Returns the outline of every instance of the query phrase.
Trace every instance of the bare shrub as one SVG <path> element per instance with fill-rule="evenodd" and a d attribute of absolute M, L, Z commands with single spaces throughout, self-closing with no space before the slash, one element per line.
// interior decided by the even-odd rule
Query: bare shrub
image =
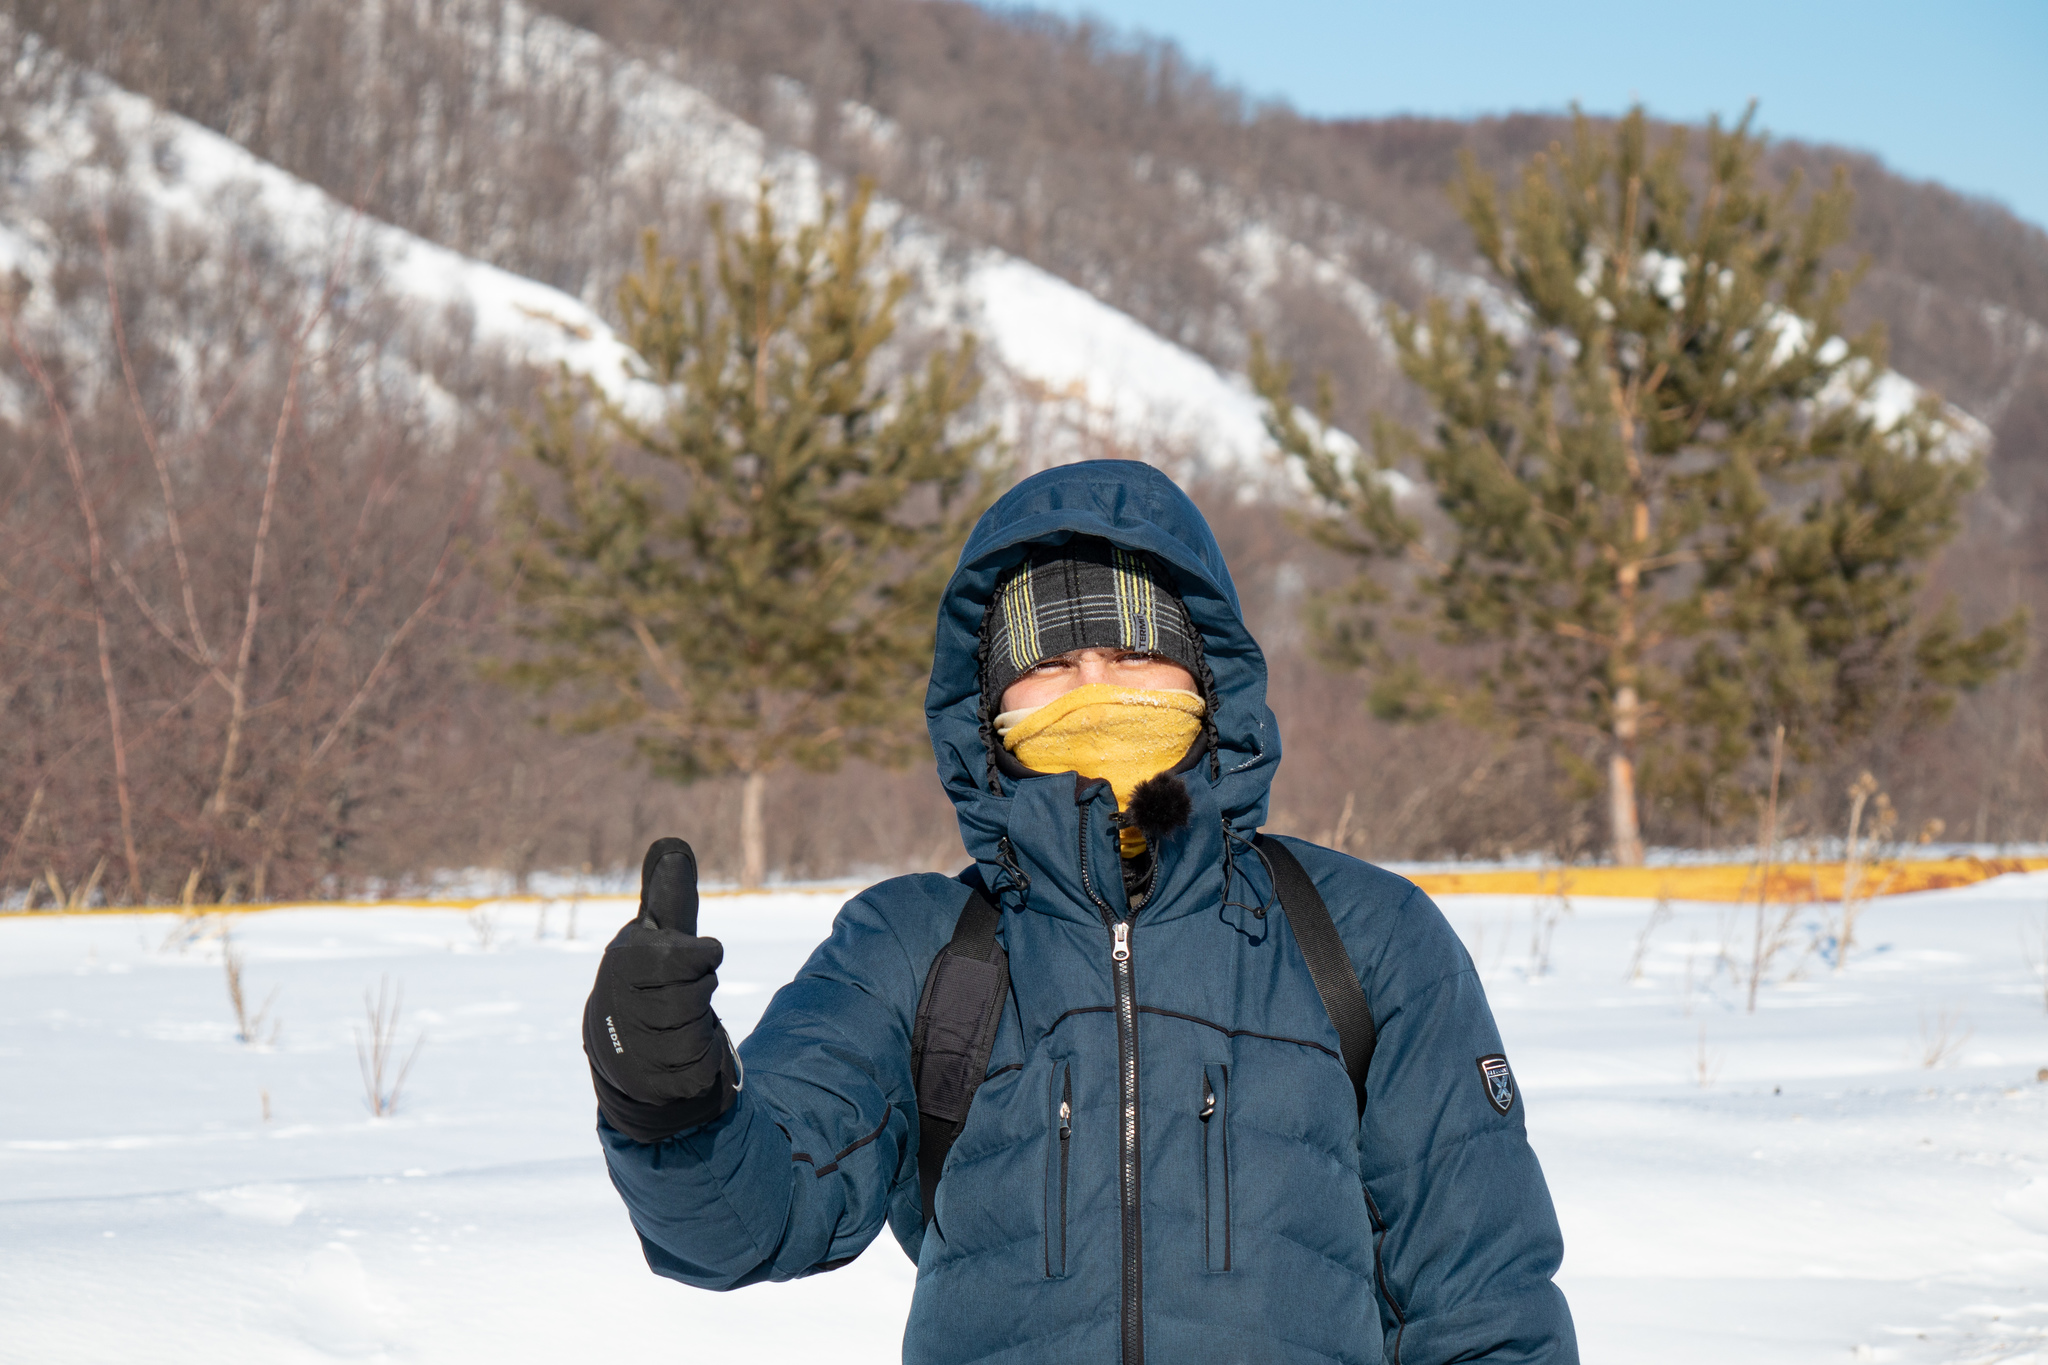
<path fill-rule="evenodd" d="M 367 810 L 400 824 L 390 752 L 415 753 L 467 670 L 456 652 L 469 629 L 464 545 L 484 491 L 489 443 L 438 418 L 395 376 L 419 371 L 389 351 L 382 305 L 341 244 L 323 281 L 307 285 L 273 262 L 263 271 L 237 253 L 263 224 L 228 220 L 220 243 L 150 216 L 114 192 L 101 210 L 51 207 L 64 251 L 34 305 L 0 303 L 0 333 L 30 400 L 0 417 L 0 802 L 12 840 L 0 848 L 0 868 L 32 869 L 61 907 L 90 901 L 109 872 L 129 902 L 224 903 L 305 891 L 351 860 Z"/>
<path fill-rule="evenodd" d="M 1929 1069 L 1953 1063 L 1975 1030 L 1960 1013 L 1942 1009 L 1931 1024 L 1923 1010 L 1920 1017 L 1921 1067 Z"/>
<path fill-rule="evenodd" d="M 261 1006 L 251 1012 L 248 1006 L 244 978 L 245 959 L 226 930 L 221 933 L 222 958 L 230 1004 L 236 1019 L 238 1039 L 246 1045 L 275 1045 L 282 1024 L 270 1015 L 279 989 L 274 987 Z"/>
<path fill-rule="evenodd" d="M 402 1063 L 395 1066 L 403 998 L 403 984 L 391 993 L 388 978 L 381 977 L 374 999 L 366 989 L 364 1000 L 368 1031 L 356 1035 L 360 1074 L 372 1115 L 379 1118 L 390 1116 L 398 1105 L 405 1082 L 424 1040 L 424 1033 L 418 1034 Z"/>

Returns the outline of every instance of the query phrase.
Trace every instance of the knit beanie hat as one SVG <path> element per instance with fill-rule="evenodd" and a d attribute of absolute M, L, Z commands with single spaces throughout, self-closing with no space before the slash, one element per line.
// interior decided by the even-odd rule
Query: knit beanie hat
<path fill-rule="evenodd" d="M 1148 651 L 1187 668 L 1206 698 L 1209 689 L 1199 634 L 1166 572 L 1144 553 L 1119 548 L 1100 538 L 1077 537 L 1061 545 L 1041 548 L 999 582 L 981 628 L 981 663 L 984 716 L 995 715 L 1004 690 L 1042 660 L 1082 648 L 1106 648 Z"/>

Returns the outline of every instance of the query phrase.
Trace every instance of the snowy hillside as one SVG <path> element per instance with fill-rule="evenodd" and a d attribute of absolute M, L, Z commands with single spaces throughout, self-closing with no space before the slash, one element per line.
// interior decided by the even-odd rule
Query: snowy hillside
<path fill-rule="evenodd" d="M 250 256 L 277 255 L 311 287 L 326 276 L 346 244 L 365 283 L 393 298 L 422 329 L 421 351 L 450 340 L 548 368 L 560 363 L 645 402 L 655 397 L 629 380 L 630 359 L 595 305 L 371 219 L 216 133 L 68 65 L 31 36 L 19 45 L 49 94 L 26 110 L 16 173 L 0 193 L 0 272 L 16 271 L 32 285 L 49 277 L 58 215 L 122 194 L 158 217 L 216 234 L 228 218 L 266 221 L 269 240 L 248 246 Z M 890 263 L 916 281 L 908 318 L 914 324 L 969 327 L 987 344 L 994 415 L 1028 467 L 1096 454 L 1133 455 L 1163 464 L 1181 478 L 1218 477 L 1255 492 L 1302 484 L 1279 468 L 1263 430 L 1260 405 L 1246 382 L 1056 275 L 1011 255 L 955 236 L 885 200 L 877 202 L 874 220 L 890 233 Z M 543 85 L 560 104 L 617 127 L 614 164 L 585 173 L 593 193 L 624 199 L 597 186 L 637 186 L 650 213 L 669 214 L 749 201 L 764 178 L 774 182 L 785 212 L 814 215 L 824 193 L 845 191 L 811 154 L 781 144 L 658 66 L 617 53 L 593 34 L 511 3 L 491 27 L 452 9 L 447 28 L 508 90 Z M 1453 268 L 1368 222 L 1315 247 L 1288 236 L 1250 205 L 1197 189 L 1199 214 L 1238 226 L 1201 258 L 1243 317 L 1269 327 L 1277 318 L 1276 288 L 1290 282 L 1326 296 L 1384 349 L 1383 294 L 1344 263 L 1355 238 L 1367 238 L 1429 290 L 1475 301 L 1511 331 L 1524 323 L 1517 303 L 1484 278 Z M 1888 423 L 1922 396 L 1918 386 L 1890 372 L 1881 378 L 1877 416 Z M 1983 424 L 1952 408 L 1950 426 L 1974 450 L 1989 443 Z M 886 118 L 855 108 L 868 137 L 885 144 L 899 135 Z M 1307 203 L 1294 216 L 1331 219 L 1330 206 Z M 786 100 L 801 107 L 807 96 L 792 85 Z"/>
<path fill-rule="evenodd" d="M 543 368 L 561 364 L 644 402 L 655 395 L 631 378 L 631 357 L 599 314 L 583 301 L 369 218 L 213 132 L 89 74 L 78 74 L 29 111 L 15 182 L 0 193 L 0 272 L 17 272 L 32 286 L 47 281 L 55 255 L 54 212 L 121 195 L 164 219 L 206 232 L 230 214 L 266 225 L 270 237 L 251 253 L 275 252 L 313 289 L 346 253 L 371 285 L 421 319 L 467 319 L 469 342 Z M 983 340 L 994 365 L 992 392 L 998 419 L 1011 438 L 1031 434 L 1030 464 L 1114 451 L 1160 459 L 1184 476 L 1218 475 L 1258 487 L 1276 475 L 1250 385 L 1034 265 L 983 247 L 965 250 L 891 204 L 878 203 L 873 218 L 889 232 L 890 262 L 917 281 L 909 321 L 969 327 Z M 522 31 L 532 50 L 498 53 L 512 70 L 545 69 L 562 82 L 582 82 L 641 135 L 616 172 L 654 176 L 685 202 L 745 202 L 771 176 L 789 213 L 815 214 L 828 185 L 815 160 L 771 146 L 765 136 L 697 92 L 641 63 L 620 60 L 593 37 L 550 18 L 533 18 Z M 63 65 L 32 39 L 25 45 L 38 66 Z M 28 320 L 49 322 L 38 292 L 31 287 Z"/>
<path fill-rule="evenodd" d="M 913 1271 L 886 1234 L 851 1267 L 796 1283 L 710 1296 L 649 1276 L 597 1153 L 577 1021 L 599 948 L 630 903 L 582 904 L 572 940 L 565 905 L 479 910 L 282 911 L 232 920 L 252 1005 L 275 991 L 276 1042 L 236 1042 L 217 941 L 169 942 L 174 916 L 0 917 L 0 1360 L 70 1365 L 119 1359 L 261 1365 L 338 1360 L 548 1362 L 581 1359 L 895 1361 Z M 1545 968 L 1532 953 L 1532 931 L 1554 907 L 1522 897 L 1445 897 L 1443 909 L 1477 959 L 1528 1101 L 1530 1129 L 1564 1221 L 1566 1288 L 1589 1365 L 2027 1362 L 2048 1359 L 2048 1139 L 2048 999 L 2023 950 L 2048 932 L 2048 875 L 1878 902 L 1861 923 L 1869 950 L 1836 976 L 1810 961 L 1798 979 L 1766 985 L 1754 1016 L 1717 959 L 1747 924 L 1731 907 L 1683 906 L 1651 930 L 1647 902 L 1580 900 L 1556 925 Z M 840 895 L 790 893 L 707 899 L 703 924 L 728 944 L 719 1007 L 743 1031 L 825 931 Z M 394 1118 L 369 1118 L 354 1054 L 365 989 L 404 986 L 400 1044 L 426 1037 Z"/>
<path fill-rule="evenodd" d="M 77 80 L 77 95 L 32 106 L 23 127 L 17 174 L 0 203 L 0 272 L 16 272 L 31 285 L 24 313 L 30 323 L 58 324 L 46 286 L 57 255 L 56 233 L 42 211 L 88 207 L 104 210 L 119 195 L 182 227 L 219 231 L 229 216 L 266 231 L 267 240 L 246 244 L 249 251 L 275 250 L 312 290 L 339 266 L 348 283 L 378 287 L 401 299 L 422 318 L 467 317 L 472 344 L 500 347 L 534 366 L 562 364 L 611 384 L 623 383 L 630 354 L 593 310 L 558 290 L 479 262 L 352 211 L 323 192 L 258 159 L 232 141 L 90 75 Z M 368 280 L 346 279 L 351 266 L 366 271 Z"/>

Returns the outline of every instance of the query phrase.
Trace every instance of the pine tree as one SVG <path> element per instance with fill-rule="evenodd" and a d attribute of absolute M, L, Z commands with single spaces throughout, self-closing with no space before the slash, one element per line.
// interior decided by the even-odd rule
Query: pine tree
<path fill-rule="evenodd" d="M 997 475 L 987 431 L 962 434 L 963 415 L 980 388 L 972 337 L 936 348 L 921 367 L 888 384 L 871 373 L 894 334 L 905 278 L 874 282 L 881 235 L 867 227 L 868 190 L 789 234 L 779 228 L 764 184 L 749 232 L 712 215 L 711 272 L 664 256 L 650 231 L 641 267 L 619 289 L 623 335 L 667 398 L 658 418 L 638 416 L 591 384 L 562 380 L 529 433 L 527 449 L 542 478 L 510 480 L 504 519 L 521 634 L 535 648 L 504 671 L 544 695 L 570 694 L 550 718 L 568 729 L 628 727 L 656 771 L 679 781 L 740 776 L 743 884 L 758 887 L 766 873 L 762 801 L 766 775 L 785 764 L 822 772 L 855 755 L 896 762 L 915 752 L 939 593 L 969 526 L 989 500 Z"/>
<path fill-rule="evenodd" d="M 1435 299 L 1418 315 L 1389 310 L 1399 362 L 1437 414 L 1427 435 L 1379 418 L 1368 453 L 1325 439 L 1332 395 L 1320 387 L 1320 424 L 1304 421 L 1290 397 L 1289 368 L 1255 347 L 1254 379 L 1269 405 L 1268 428 L 1334 512 L 1311 525 L 1322 540 L 1362 561 L 1358 580 L 1318 604 L 1317 635 L 1330 654 L 1368 668 L 1379 714 L 1412 719 L 1450 709 L 1547 739 L 1586 792 L 1606 788 L 1613 858 L 1629 865 L 1641 860 L 1639 786 L 1705 799 L 1783 723 L 1806 761 L 1881 724 L 1909 728 L 1943 717 L 1956 694 L 2017 663 L 2026 632 L 2023 615 L 1968 633 L 1951 607 L 1924 614 L 1922 567 L 1957 532 L 1960 507 L 1982 470 L 1931 398 L 1902 406 L 1878 328 L 1849 339 L 1841 322 L 1857 273 L 1830 268 L 1829 253 L 1845 239 L 1851 200 L 1844 175 L 1815 193 L 1759 185 L 1760 137 L 1710 123 L 1699 160 L 1680 129 L 1653 148 L 1640 108 L 1603 136 L 1581 115 L 1571 142 L 1534 157 L 1505 201 L 1469 158 L 1452 192 L 1482 256 L 1512 294 L 1512 315 Z M 1390 579 L 1407 583 L 1410 618 L 1476 657 L 1468 681 L 1432 677 L 1376 627 L 1390 613 Z M 1416 516 L 1397 493 L 1407 475 L 1428 487 L 1437 515 Z"/>

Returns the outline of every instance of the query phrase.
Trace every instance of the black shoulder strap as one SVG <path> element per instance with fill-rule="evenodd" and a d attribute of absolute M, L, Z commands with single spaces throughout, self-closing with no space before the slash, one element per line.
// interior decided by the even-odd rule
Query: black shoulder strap
<path fill-rule="evenodd" d="M 1292 853 L 1276 839 L 1261 833 L 1255 840 L 1274 874 L 1281 904 L 1327 1014 L 1337 1031 L 1344 1065 L 1352 1082 L 1360 1115 L 1366 1105 L 1366 1076 L 1376 1044 L 1376 1027 L 1362 987 L 1325 904 L 1309 875 Z"/>
<path fill-rule="evenodd" d="M 975 1093 L 984 1078 L 1009 990 L 1007 955 L 995 937 L 1001 914 L 978 889 L 971 888 L 949 944 L 935 957 L 925 981 L 912 1032 L 912 1071 L 919 1112 L 918 1161 L 924 1223 L 933 1219 L 935 1194 L 945 1159 L 964 1122 Z"/>

